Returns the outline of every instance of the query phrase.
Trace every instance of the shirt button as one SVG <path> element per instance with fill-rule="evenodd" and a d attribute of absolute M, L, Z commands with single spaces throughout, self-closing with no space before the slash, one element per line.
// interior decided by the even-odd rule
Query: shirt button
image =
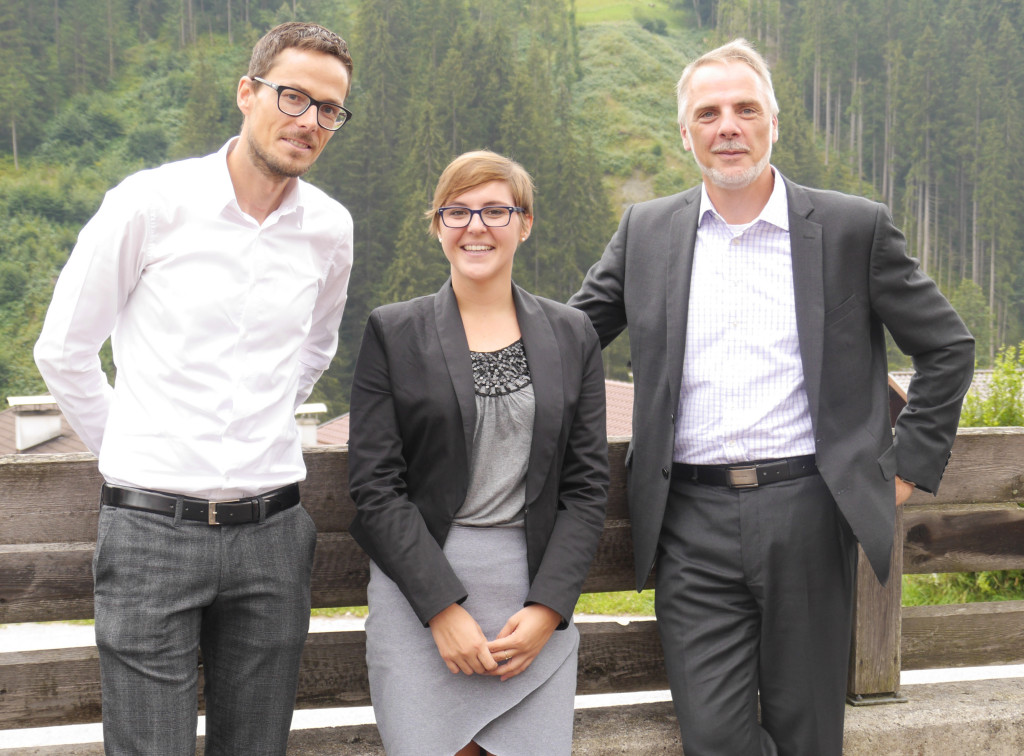
<path fill-rule="evenodd" d="M 661 473 L 662 471 L 663 478 L 668 479 L 670 475 L 670 472 L 668 468 L 662 468 Z"/>

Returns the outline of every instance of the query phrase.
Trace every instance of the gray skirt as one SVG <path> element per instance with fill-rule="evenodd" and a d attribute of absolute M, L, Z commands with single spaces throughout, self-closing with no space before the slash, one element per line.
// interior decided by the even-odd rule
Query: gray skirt
<path fill-rule="evenodd" d="M 575 625 L 554 633 L 527 671 L 504 682 L 497 677 L 451 673 L 440 656 L 429 628 L 424 628 L 397 587 L 373 562 L 368 590 L 367 659 L 372 700 L 376 721 L 388 756 L 451 756 L 472 740 L 498 756 L 570 755 L 571 751 L 579 636 Z M 510 616 L 521 609 L 529 588 L 524 528 L 475 528 L 453 525 L 443 551 L 470 595 L 463 605 L 480 625 L 487 638 L 493 640 Z"/>

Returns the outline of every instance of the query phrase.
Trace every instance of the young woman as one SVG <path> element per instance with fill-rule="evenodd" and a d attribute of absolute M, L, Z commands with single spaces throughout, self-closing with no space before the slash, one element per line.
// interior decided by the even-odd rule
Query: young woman
<path fill-rule="evenodd" d="M 603 373 L 598 339 L 585 315 L 567 306 L 533 296 L 511 282 L 515 250 L 529 235 L 533 221 L 533 183 L 521 165 L 494 153 L 480 150 L 459 156 L 444 171 L 435 192 L 430 226 L 451 265 L 451 279 L 434 295 L 377 308 L 369 318 L 355 370 L 351 400 L 350 485 L 358 511 L 350 532 L 372 558 L 366 655 L 377 724 L 389 756 L 571 754 L 578 635 L 571 617 L 603 526 L 608 476 Z"/>

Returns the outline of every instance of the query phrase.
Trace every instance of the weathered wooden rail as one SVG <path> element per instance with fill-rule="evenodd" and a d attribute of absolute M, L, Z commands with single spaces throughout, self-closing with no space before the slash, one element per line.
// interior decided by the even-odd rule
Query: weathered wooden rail
<path fill-rule="evenodd" d="M 92 455 L 0 457 L 0 623 L 92 618 L 91 559 L 95 537 L 100 479 Z M 1024 510 L 1016 503 L 1024 497 L 1024 429 L 961 429 L 939 498 L 916 492 L 903 510 L 900 531 L 907 536 L 893 558 L 903 572 L 937 572 L 1024 568 Z M 854 703 L 888 699 L 899 692 L 899 670 L 1024 662 L 1024 602 L 899 609 L 899 580 L 882 589 L 861 560 L 849 694 Z M 94 722 L 101 718 L 97 651 L 93 646 L 39 651 L 0 653 L 0 729 Z M 307 449 L 308 476 L 302 496 L 320 531 L 313 576 L 314 607 L 364 605 L 368 560 L 346 532 L 355 510 L 347 492 L 347 451 L 343 446 Z M 655 622 L 648 620 L 623 625 L 603 622 L 582 624 L 578 690 L 581 694 L 654 690 L 667 687 Z M 297 706 L 303 708 L 368 705 L 363 632 L 342 631 L 311 634 L 303 660 Z M 612 439 L 610 453 L 613 476 L 606 526 L 585 590 L 595 592 L 631 589 L 633 576 L 629 517 L 626 509 L 623 467 L 626 439 Z"/>

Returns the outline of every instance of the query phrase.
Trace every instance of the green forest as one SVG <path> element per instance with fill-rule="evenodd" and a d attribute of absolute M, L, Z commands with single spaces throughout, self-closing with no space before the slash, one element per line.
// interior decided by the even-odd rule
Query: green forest
<path fill-rule="evenodd" d="M 217 149 L 240 128 L 233 95 L 254 41 L 274 24 L 293 19 L 318 21 L 348 40 L 355 63 L 352 93 L 345 103 L 355 117 L 333 140 L 307 178 L 347 206 L 355 219 L 355 264 L 337 357 L 313 395 L 336 415 L 347 410 L 349 378 L 365 319 L 372 306 L 434 291 L 448 275 L 445 259 L 422 218 L 438 174 L 451 158 L 466 150 L 488 147 L 516 158 L 533 174 L 538 187 L 536 224 L 530 239 L 517 253 L 515 279 L 538 294 L 566 300 L 603 248 L 626 204 L 685 189 L 700 176 L 681 146 L 675 116 L 674 85 L 684 65 L 703 50 L 739 35 L 752 40 L 772 64 L 782 114 L 773 164 L 797 182 L 871 196 L 889 204 L 914 256 L 954 302 L 978 339 L 979 365 L 991 365 L 1000 346 L 1024 340 L 1024 306 L 1017 282 L 1024 273 L 1024 170 L 1024 47 L 1021 42 L 1024 6 L 1016 0 L 284 0 L 6 0 L 0 6 L 0 335 L 0 398 L 45 391 L 30 357 L 56 278 L 83 224 L 99 206 L 105 191 L 136 170 Z M 618 342 L 605 352 L 608 377 L 628 378 L 628 345 Z"/>

